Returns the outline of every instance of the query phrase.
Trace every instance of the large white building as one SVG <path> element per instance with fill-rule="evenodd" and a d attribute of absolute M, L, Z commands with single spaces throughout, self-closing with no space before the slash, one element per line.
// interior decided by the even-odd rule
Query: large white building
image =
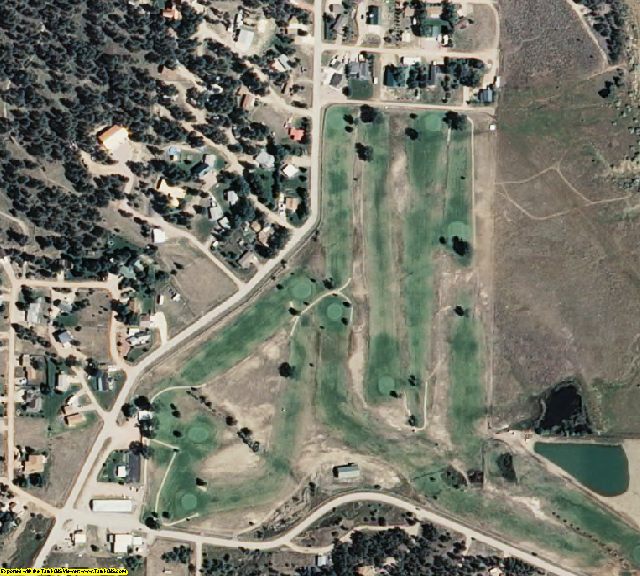
<path fill-rule="evenodd" d="M 132 501 L 128 499 L 93 499 L 91 502 L 91 508 L 93 512 L 114 513 L 129 513 L 133 511 L 134 506 Z"/>

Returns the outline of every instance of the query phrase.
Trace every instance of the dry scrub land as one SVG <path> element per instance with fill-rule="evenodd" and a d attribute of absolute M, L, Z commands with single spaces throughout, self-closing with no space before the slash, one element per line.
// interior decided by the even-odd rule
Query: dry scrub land
<path fill-rule="evenodd" d="M 574 13 L 563 0 L 528 4 L 526 30 L 550 30 L 562 23 L 563 29 L 540 40 L 526 37 L 522 5 L 509 1 L 502 5 L 505 90 L 499 109 L 499 159 L 495 206 L 495 366 L 492 408 L 496 427 L 534 415 L 536 395 L 566 378 L 576 378 L 585 384 L 588 407 L 598 429 L 613 435 L 634 434 L 640 432 L 640 419 L 634 407 L 639 398 L 637 366 L 640 307 L 637 269 L 639 230 L 636 222 L 638 203 L 637 194 L 621 187 L 624 160 L 634 139 L 628 129 L 632 116 L 622 117 L 625 89 L 606 99 L 597 93 L 616 72 L 603 70 L 606 64 Z"/>

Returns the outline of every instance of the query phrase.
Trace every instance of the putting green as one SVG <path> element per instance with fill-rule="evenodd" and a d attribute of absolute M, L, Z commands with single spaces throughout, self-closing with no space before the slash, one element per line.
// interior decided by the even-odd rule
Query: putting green
<path fill-rule="evenodd" d="M 313 292 L 313 283 L 307 278 L 298 278 L 292 285 L 290 289 L 292 295 L 295 299 L 300 301 L 304 301 L 308 300 L 311 296 Z"/>
<path fill-rule="evenodd" d="M 188 439 L 195 443 L 203 443 L 207 441 L 210 437 L 209 431 L 206 427 L 199 425 L 194 425 L 189 428 L 187 434 Z"/>
<path fill-rule="evenodd" d="M 450 223 L 447 227 L 447 235 L 450 240 L 454 235 L 462 239 L 462 240 L 469 241 L 471 237 L 471 231 L 470 226 L 463 222 L 459 221 L 455 221 Z"/>
<path fill-rule="evenodd" d="M 439 114 L 430 114 L 427 118 L 423 125 L 426 130 L 437 132 L 443 130 L 443 115 Z"/>
<path fill-rule="evenodd" d="M 339 303 L 333 302 L 326 308 L 326 314 L 329 320 L 336 322 L 341 320 L 343 315 L 343 306 Z"/>
<path fill-rule="evenodd" d="M 395 390 L 395 381 L 393 377 L 386 375 L 378 378 L 378 389 L 382 395 L 383 394 L 388 395 L 391 391 Z"/>
<path fill-rule="evenodd" d="M 181 506 L 185 512 L 190 512 L 197 508 L 198 500 L 197 496 L 191 493 L 186 493 L 181 497 L 180 502 Z"/>
<path fill-rule="evenodd" d="M 632 552 L 632 559 L 636 566 L 640 566 L 640 544 L 639 544 L 634 547 L 634 548 Z"/>

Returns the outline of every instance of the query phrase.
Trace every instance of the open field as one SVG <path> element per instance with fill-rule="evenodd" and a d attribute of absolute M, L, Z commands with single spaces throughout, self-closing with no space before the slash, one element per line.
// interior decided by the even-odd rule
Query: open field
<path fill-rule="evenodd" d="M 53 519 L 45 517 L 36 513 L 33 517 L 25 518 L 22 525 L 18 529 L 18 536 L 8 545 L 3 543 L 0 549 L 0 559 L 2 563 L 13 568 L 25 568 L 33 566 L 33 562 L 53 525 Z"/>
<path fill-rule="evenodd" d="M 98 362 L 109 362 L 109 326 L 111 318 L 111 298 L 109 293 L 104 290 L 77 291 L 76 300 L 87 300 L 87 305 L 74 314 L 75 318 L 75 328 L 68 328 L 79 343 L 78 350 L 88 358 L 92 358 Z"/>
<path fill-rule="evenodd" d="M 487 5 L 477 4 L 470 4 L 470 9 L 468 16 L 473 22 L 464 29 L 455 31 L 454 36 L 454 45 L 456 49 L 461 50 L 475 51 L 487 49 L 492 47 L 496 39 L 497 27 L 496 16 L 493 9 Z"/>
<path fill-rule="evenodd" d="M 640 238 L 636 221 L 637 194 L 618 185 L 626 177 L 625 158 L 637 137 L 629 132 L 633 115 L 623 115 L 625 88 L 604 99 L 598 92 L 615 72 L 600 74 L 601 56 L 568 6 L 555 0 L 544 7 L 531 2 L 530 19 L 559 22 L 552 14 L 568 11 L 561 19 L 580 43 L 557 43 L 551 37 L 548 43 L 523 43 L 519 31 L 524 24 L 511 1 L 504 3 L 505 80 L 510 89 L 504 92 L 498 111 L 499 165 L 495 204 L 494 297 L 495 305 L 494 390 L 491 409 L 495 427 L 535 416 L 538 394 L 562 380 L 575 377 L 584 382 L 587 407 L 597 429 L 616 436 L 640 432 L 640 417 L 634 408 L 639 398 L 637 361 L 640 306 L 635 248 Z M 536 65 L 543 60 L 554 76 L 533 74 Z M 585 66 L 578 66 L 569 54 L 575 50 Z M 537 59 L 529 52 L 536 45 Z"/>
<path fill-rule="evenodd" d="M 184 240 L 168 241 L 160 246 L 158 252 L 158 257 L 164 269 L 177 271 L 171 275 L 170 286 L 182 296 L 180 301 L 176 302 L 168 297 L 165 298 L 165 304 L 159 309 L 165 313 L 170 336 L 179 332 L 210 309 L 221 303 L 234 293 L 236 288 L 231 279 L 203 254 L 191 246 Z"/>
<path fill-rule="evenodd" d="M 72 486 L 76 475 L 80 470 L 89 451 L 100 429 L 102 423 L 94 412 L 85 412 L 86 422 L 80 426 L 72 429 L 66 429 L 48 437 L 46 443 L 46 448 L 49 454 L 45 477 L 46 485 L 42 488 L 31 488 L 30 490 L 33 494 L 54 505 L 59 506 L 64 502 L 68 491 Z"/>
<path fill-rule="evenodd" d="M 149 549 L 146 561 L 146 566 L 145 573 L 149 576 L 153 576 L 165 573 L 177 576 L 189 576 L 190 572 L 189 567 L 189 563 L 185 564 L 176 562 L 167 562 L 162 559 L 162 555 L 173 550 L 175 547 L 184 546 L 190 547 L 190 545 L 185 543 L 171 540 L 156 539 Z M 194 551 L 191 547 L 191 563 L 195 564 Z"/>

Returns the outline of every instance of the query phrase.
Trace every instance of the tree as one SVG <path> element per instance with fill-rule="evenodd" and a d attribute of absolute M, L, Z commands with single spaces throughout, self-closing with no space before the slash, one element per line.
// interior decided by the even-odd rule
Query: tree
<path fill-rule="evenodd" d="M 363 122 L 368 123 L 374 122 L 378 118 L 378 114 L 376 110 L 367 104 L 363 104 L 360 108 L 360 118 Z"/>
<path fill-rule="evenodd" d="M 447 111 L 443 117 L 443 121 L 450 129 L 455 130 L 460 130 L 464 129 L 466 125 L 467 117 L 464 115 L 454 111 Z"/>
<path fill-rule="evenodd" d="M 358 142 L 355 144 L 355 148 L 358 158 L 363 161 L 368 161 L 372 160 L 373 156 L 373 149 L 372 147 Z"/>
<path fill-rule="evenodd" d="M 419 132 L 413 128 L 412 127 L 409 127 L 405 128 L 405 134 L 409 139 L 413 141 L 417 140 L 419 136 Z"/>
<path fill-rule="evenodd" d="M 281 377 L 288 378 L 292 377 L 294 373 L 294 367 L 292 367 L 288 362 L 284 362 L 280 364 L 279 369 L 279 374 Z"/>

